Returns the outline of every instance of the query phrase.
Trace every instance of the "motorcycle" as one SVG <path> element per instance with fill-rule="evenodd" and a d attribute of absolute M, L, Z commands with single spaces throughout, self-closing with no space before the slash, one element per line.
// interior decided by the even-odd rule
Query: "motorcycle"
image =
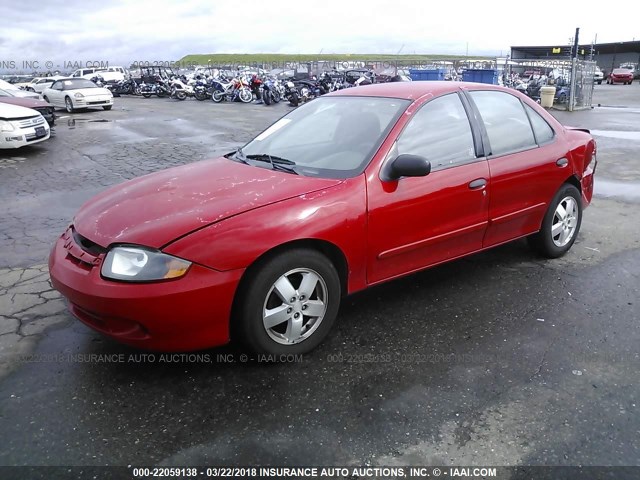
<path fill-rule="evenodd" d="M 197 100 L 202 101 L 212 97 L 213 91 L 213 87 L 212 82 L 208 79 L 197 78 L 193 87 L 194 95 Z"/>
<path fill-rule="evenodd" d="M 170 96 L 172 91 L 170 86 L 163 79 L 157 78 L 156 83 L 155 94 L 160 98 Z"/>
<path fill-rule="evenodd" d="M 253 99 L 253 95 L 247 84 L 246 80 L 235 78 L 225 84 L 220 78 L 212 82 L 213 86 L 212 100 L 216 103 L 219 103 L 225 100 L 230 101 L 234 101 L 238 100 L 244 103 L 250 103 Z"/>
<path fill-rule="evenodd" d="M 289 79 L 286 84 L 287 89 L 285 94 L 287 99 L 292 106 L 297 106 L 301 103 L 307 102 L 321 95 L 321 89 L 316 81 L 305 79 L 299 80 Z"/>
<path fill-rule="evenodd" d="M 272 103 L 279 103 L 282 97 L 280 88 L 279 83 L 276 79 L 268 78 L 262 83 L 262 91 L 261 95 L 263 100 L 266 105 L 270 105 Z"/>
<path fill-rule="evenodd" d="M 143 81 L 140 85 L 140 94 L 145 98 L 149 98 L 153 95 L 156 94 L 157 84 L 153 83 L 144 83 Z"/>
<path fill-rule="evenodd" d="M 181 78 L 176 76 L 171 80 L 170 84 L 171 90 L 170 97 L 178 100 L 183 101 L 188 97 L 194 97 L 194 92 L 193 87 L 185 83 Z"/>

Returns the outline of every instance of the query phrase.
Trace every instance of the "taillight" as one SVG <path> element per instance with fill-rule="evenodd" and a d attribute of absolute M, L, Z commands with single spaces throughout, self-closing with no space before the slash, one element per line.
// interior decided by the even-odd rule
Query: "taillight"
<path fill-rule="evenodd" d="M 595 144 L 594 142 L 594 144 L 593 151 L 591 157 L 591 159 L 585 170 L 587 170 L 591 169 L 591 171 L 595 171 L 595 169 L 597 162 L 597 148 Z"/>

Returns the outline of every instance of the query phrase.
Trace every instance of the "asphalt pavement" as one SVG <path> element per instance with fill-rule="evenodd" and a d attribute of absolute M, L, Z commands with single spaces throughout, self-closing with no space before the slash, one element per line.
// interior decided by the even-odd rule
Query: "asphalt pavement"
<path fill-rule="evenodd" d="M 311 354 L 274 363 L 267 358 L 246 356 L 234 345 L 188 355 L 162 356 L 119 346 L 72 319 L 57 293 L 50 288 L 46 267 L 47 252 L 82 202 L 106 187 L 149 172 L 214 156 L 232 150 L 288 111 L 289 107 L 117 97 L 114 110 L 60 114 L 53 139 L 25 150 L 0 153 L 0 185 L 4 202 L 0 232 L 0 439 L 0 465 L 254 465 L 640 465 L 640 299 L 640 84 L 629 86 L 596 86 L 592 111 L 552 113 L 564 123 L 592 129 L 599 146 L 595 201 L 586 211 L 578 240 L 567 256 L 553 261 L 536 257 L 522 240 L 370 289 L 345 299 L 331 337 Z"/>

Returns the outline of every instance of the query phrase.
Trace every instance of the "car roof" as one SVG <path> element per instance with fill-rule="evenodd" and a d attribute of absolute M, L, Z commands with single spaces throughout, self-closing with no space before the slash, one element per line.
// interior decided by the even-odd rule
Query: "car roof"
<path fill-rule="evenodd" d="M 332 96 L 363 96 L 382 97 L 399 98 L 403 99 L 414 100 L 429 94 L 436 96 L 457 91 L 461 88 L 477 89 L 480 88 L 508 91 L 510 89 L 489 84 L 466 82 L 438 81 L 414 81 L 412 82 L 396 82 L 368 85 L 349 88 L 337 91 L 330 94 Z"/>

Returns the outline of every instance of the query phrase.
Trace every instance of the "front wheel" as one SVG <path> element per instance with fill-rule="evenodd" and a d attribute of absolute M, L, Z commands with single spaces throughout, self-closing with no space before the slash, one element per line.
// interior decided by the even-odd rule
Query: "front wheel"
<path fill-rule="evenodd" d="M 106 111 L 108 111 L 112 109 L 112 105 L 108 105 L 110 106 L 103 106 L 103 109 Z"/>
<path fill-rule="evenodd" d="M 265 90 L 264 92 L 263 90 L 262 98 L 265 105 L 270 105 L 272 102 L 272 98 L 271 93 L 269 90 Z"/>
<path fill-rule="evenodd" d="M 151 98 L 152 94 L 149 92 L 143 92 L 142 95 L 145 98 Z"/>
<path fill-rule="evenodd" d="M 186 92 L 182 91 L 177 91 L 175 96 L 178 100 L 183 101 L 187 98 L 187 96 Z"/>
<path fill-rule="evenodd" d="M 532 248 L 548 258 L 556 258 L 565 254 L 572 246 L 576 239 L 581 225 L 582 215 L 582 205 L 581 194 L 575 186 L 568 184 L 564 184 L 555 195 L 544 217 L 540 231 L 528 237 L 528 241 Z"/>
<path fill-rule="evenodd" d="M 65 97 L 65 108 L 68 114 L 69 113 L 73 113 L 74 109 L 72 101 L 70 98 L 71 97 Z"/>
<path fill-rule="evenodd" d="M 341 295 L 340 280 L 334 265 L 323 255 L 315 250 L 295 249 L 274 257 L 258 265 L 248 272 L 249 277 L 242 287 L 236 303 L 238 316 L 238 329 L 243 341 L 255 352 L 275 355 L 307 353 L 319 345 L 331 329 L 338 312 Z"/>
<path fill-rule="evenodd" d="M 297 93 L 293 93 L 289 96 L 289 100 L 290 104 L 296 107 L 299 105 L 299 98 Z"/>
<path fill-rule="evenodd" d="M 207 99 L 208 97 L 207 92 L 199 89 L 198 89 L 194 91 L 194 97 L 199 101 L 203 101 Z"/>
<path fill-rule="evenodd" d="M 244 103 L 250 103 L 253 99 L 253 94 L 248 88 L 244 87 L 240 89 L 239 94 L 239 99 Z"/>

